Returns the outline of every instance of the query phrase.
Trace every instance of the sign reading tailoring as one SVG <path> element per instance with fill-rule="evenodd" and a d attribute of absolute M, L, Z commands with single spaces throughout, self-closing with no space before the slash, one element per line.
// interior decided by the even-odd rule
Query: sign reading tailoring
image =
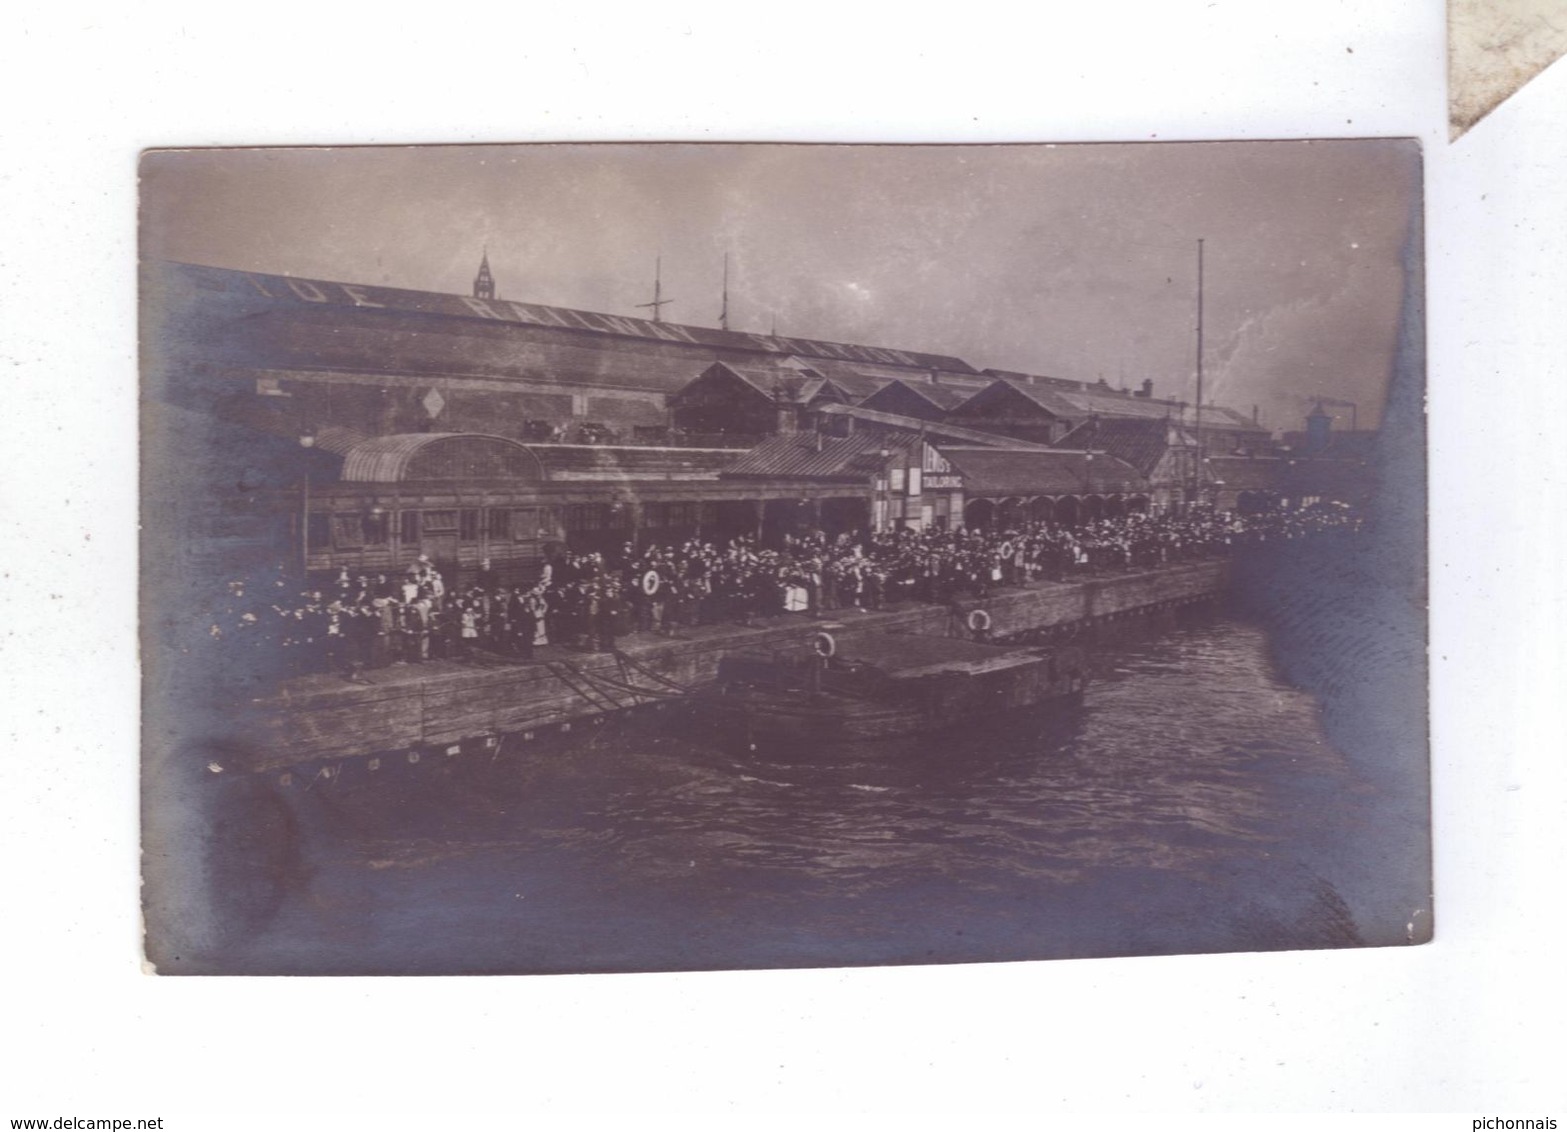
<path fill-rule="evenodd" d="M 922 445 L 920 461 L 923 474 L 923 489 L 927 491 L 953 491 L 962 489 L 963 483 L 961 475 L 956 472 L 948 460 L 933 446 L 927 443 Z"/>

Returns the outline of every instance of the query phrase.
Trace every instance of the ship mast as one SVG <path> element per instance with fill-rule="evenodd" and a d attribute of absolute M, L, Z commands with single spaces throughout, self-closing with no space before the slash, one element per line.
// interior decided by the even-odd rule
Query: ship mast
<path fill-rule="evenodd" d="M 652 308 L 652 321 L 661 323 L 661 307 L 673 301 L 662 299 L 661 294 L 661 257 L 656 257 L 655 266 L 655 285 L 653 301 L 637 305 L 638 309 Z"/>

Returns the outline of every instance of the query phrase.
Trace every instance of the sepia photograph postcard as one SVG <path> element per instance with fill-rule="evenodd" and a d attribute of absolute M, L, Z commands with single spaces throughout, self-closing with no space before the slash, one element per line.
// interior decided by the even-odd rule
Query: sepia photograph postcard
<path fill-rule="evenodd" d="M 588 144 L 148 150 L 139 169 L 145 955 L 164 974 L 539 974 L 864 966 L 1404 946 L 1433 934 L 1426 647 L 1425 283 L 1421 145 L 1414 139 L 975 145 Z"/>

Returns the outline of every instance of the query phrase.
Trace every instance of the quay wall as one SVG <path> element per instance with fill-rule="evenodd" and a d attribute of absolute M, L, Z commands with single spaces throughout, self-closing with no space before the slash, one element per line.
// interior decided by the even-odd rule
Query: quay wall
<path fill-rule="evenodd" d="M 875 614 L 852 611 L 820 620 L 792 619 L 763 628 L 718 627 L 693 630 L 690 638 L 623 643 L 630 667 L 612 654 L 575 654 L 568 660 L 516 664 L 489 669 L 441 665 L 441 670 L 400 669 L 398 678 L 366 685 L 330 680 L 297 681 L 275 698 L 256 702 L 256 740 L 248 770 L 269 770 L 391 752 L 433 752 L 426 757 L 481 750 L 501 736 L 530 739 L 541 733 L 565 730 L 611 712 L 655 709 L 674 692 L 661 679 L 686 688 L 713 680 L 724 653 L 805 644 L 823 629 L 846 642 L 865 632 L 968 637 L 963 618 L 970 609 L 984 608 L 992 618 L 991 637 L 1000 639 L 1099 621 L 1208 597 L 1227 588 L 1230 564 L 1212 559 L 1068 583 L 1045 583 L 1001 590 L 983 601 L 969 600 L 952 607 L 921 605 Z"/>

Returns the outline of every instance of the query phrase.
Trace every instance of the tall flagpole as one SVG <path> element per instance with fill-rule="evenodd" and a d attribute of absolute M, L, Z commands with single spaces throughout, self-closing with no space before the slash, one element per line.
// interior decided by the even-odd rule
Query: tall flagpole
<path fill-rule="evenodd" d="M 724 256 L 722 304 L 720 316 L 720 325 L 723 330 L 729 330 L 728 317 L 728 274 L 729 256 L 727 251 Z"/>
<path fill-rule="evenodd" d="M 1196 336 L 1196 373 L 1197 377 L 1195 431 L 1197 452 L 1197 464 L 1195 476 L 1195 494 L 1200 495 L 1202 489 L 1204 452 L 1202 430 L 1204 367 L 1203 333 L 1204 329 L 1204 240 L 1200 237 L 1197 241 L 1197 313 Z"/>

